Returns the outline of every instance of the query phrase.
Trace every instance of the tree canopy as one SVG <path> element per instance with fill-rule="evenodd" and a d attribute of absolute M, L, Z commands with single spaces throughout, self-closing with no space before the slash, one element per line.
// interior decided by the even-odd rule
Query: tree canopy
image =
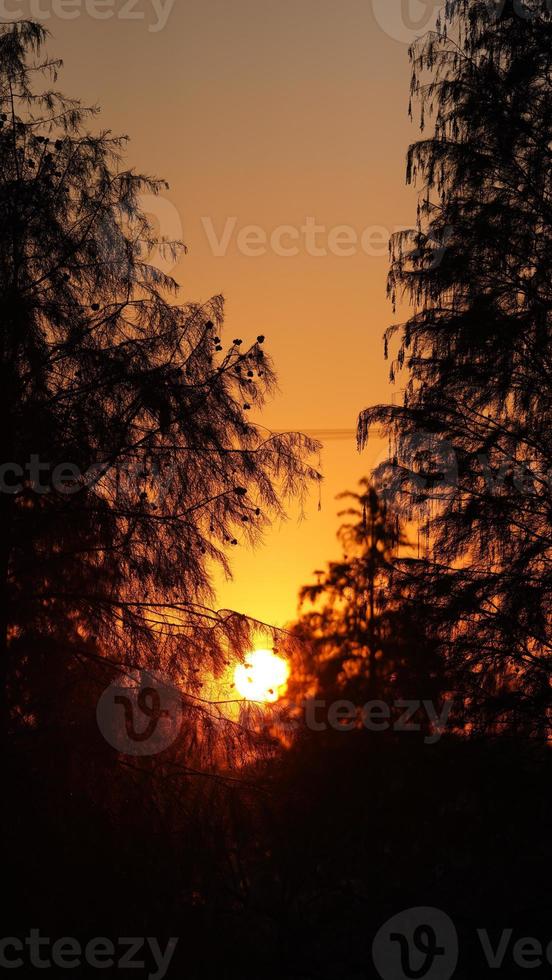
<path fill-rule="evenodd" d="M 359 708 L 369 700 L 395 701 L 406 698 L 428 698 L 437 696 L 444 688 L 444 679 L 422 606 L 410 603 L 397 560 L 410 552 L 408 540 L 397 515 L 387 508 L 368 479 L 362 479 L 357 492 L 345 492 L 338 499 L 350 500 L 350 506 L 338 514 L 344 519 L 337 534 L 343 550 L 342 560 L 329 562 L 326 571 L 319 571 L 317 581 L 303 587 L 300 593 L 300 613 L 292 632 L 300 641 L 293 656 L 288 698 L 299 703 L 307 697 L 323 698 L 329 701 L 347 697 Z"/>
<path fill-rule="evenodd" d="M 8 492 L 0 493 L 3 540 L 0 565 L 0 686 L 4 703 L 4 723 L 29 723 L 33 707 L 21 710 L 31 678 L 47 686 L 53 648 L 65 650 L 66 665 L 84 658 L 90 670 L 97 660 L 123 668 L 160 669 L 186 692 L 197 693 L 202 674 L 219 670 L 230 652 L 239 657 L 246 647 L 253 626 L 242 615 L 213 610 L 212 571 L 217 564 L 229 572 L 231 550 L 244 542 L 255 542 L 274 515 L 283 515 L 284 501 L 320 477 L 308 460 L 317 444 L 299 433 L 271 434 L 249 418 L 275 389 L 276 377 L 261 328 L 255 342 L 222 344 L 223 300 L 218 295 L 204 303 L 181 302 L 177 283 L 148 261 L 157 247 L 177 257 L 184 245 L 157 238 L 140 205 L 142 194 L 160 194 L 167 184 L 124 167 L 125 139 L 87 129 L 98 110 L 61 95 L 55 86 L 60 65 L 43 54 L 47 34 L 38 23 L 19 21 L 0 28 L 0 407 L 2 415 L 1 453 Z"/>
<path fill-rule="evenodd" d="M 407 372 L 403 405 L 370 407 L 359 419 L 359 441 L 363 445 L 373 424 L 384 425 L 390 436 L 392 453 L 378 475 L 407 515 L 417 518 L 427 546 L 413 573 L 413 588 L 435 613 L 443 649 L 456 669 L 477 725 L 485 729 L 513 723 L 533 732 L 547 726 L 552 662 L 552 502 L 549 475 L 552 467 L 550 338 L 552 302 L 549 271 L 552 258 L 551 192 L 552 102 L 552 15 L 548 3 L 490 5 L 485 2 L 449 1 L 438 29 L 412 45 L 412 101 L 419 100 L 421 129 L 433 118 L 432 133 L 416 142 L 408 152 L 407 180 L 420 186 L 417 226 L 393 239 L 388 291 L 395 302 L 403 296 L 414 307 L 407 321 L 387 331 L 385 349 L 399 335 L 391 373 Z"/>

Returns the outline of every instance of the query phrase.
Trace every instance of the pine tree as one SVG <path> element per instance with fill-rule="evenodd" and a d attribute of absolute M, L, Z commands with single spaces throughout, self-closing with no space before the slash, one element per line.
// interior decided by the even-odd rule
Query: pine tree
<path fill-rule="evenodd" d="M 393 302 L 405 295 L 414 309 L 405 323 L 387 332 L 385 348 L 396 330 L 400 339 L 392 377 L 405 365 L 408 375 L 403 406 L 373 406 L 360 417 L 359 438 L 363 445 L 373 424 L 384 424 L 393 446 L 388 463 L 378 475 L 419 525 L 425 545 L 413 577 L 415 593 L 434 610 L 443 648 L 456 670 L 475 726 L 499 731 L 504 724 L 539 733 L 547 727 L 552 663 L 552 501 L 549 475 L 552 469 L 552 363 L 550 343 L 552 300 L 550 269 L 552 258 L 551 190 L 552 130 L 552 16 L 548 2 L 490 4 L 450 0 L 439 28 L 412 46 L 412 98 L 420 100 L 422 129 L 433 114 L 433 134 L 416 142 L 408 152 L 407 180 L 420 186 L 417 227 L 393 240 L 389 285 Z M 443 461 L 453 455 L 453 467 Z"/>
<path fill-rule="evenodd" d="M 368 700 L 386 699 L 389 703 L 401 698 L 431 698 L 440 692 L 442 683 L 432 642 L 425 629 L 422 609 L 412 607 L 402 593 L 402 576 L 395 567 L 398 554 L 408 554 L 408 542 L 396 517 L 379 498 L 368 479 L 362 479 L 357 493 L 346 492 L 337 499 L 349 499 L 352 505 L 337 515 L 346 519 L 339 529 L 338 537 L 343 549 L 342 560 L 328 563 L 326 571 L 318 571 L 318 582 L 302 588 L 299 598 L 301 614 L 293 627 L 293 635 L 300 641 L 295 647 L 288 693 L 290 700 L 300 703 L 306 697 L 322 697 L 329 702 L 337 698 L 348 698 L 359 707 Z"/>
<path fill-rule="evenodd" d="M 84 658 L 90 672 L 98 660 L 127 670 L 139 667 L 163 670 L 183 691 L 197 693 L 204 671 L 218 671 L 228 654 L 239 656 L 247 646 L 251 625 L 242 615 L 214 611 L 211 571 L 218 564 L 228 571 L 230 550 L 243 542 L 255 542 L 274 514 L 282 514 L 282 501 L 319 477 L 307 460 L 316 444 L 299 434 L 271 435 L 248 419 L 250 408 L 260 409 L 276 383 L 262 333 L 251 346 L 236 338 L 226 350 L 222 346 L 223 302 L 218 296 L 203 304 L 178 302 L 178 284 L 149 263 L 149 255 L 159 244 L 139 205 L 142 193 L 157 194 L 167 185 L 123 167 L 124 140 L 103 132 L 93 136 L 86 127 L 96 111 L 36 83 L 45 75 L 55 84 L 60 65 L 44 57 L 45 30 L 36 23 L 21 21 L 0 28 L 0 366 L 1 454 L 5 492 L 0 494 L 3 539 L 0 566 L 0 689 L 3 701 L 3 725 L 28 722 L 34 711 L 26 689 L 31 682 L 44 685 L 34 698 L 35 709 L 49 682 L 50 649 L 65 645 L 67 660 Z M 183 245 L 165 240 L 159 246 L 177 257 Z"/>

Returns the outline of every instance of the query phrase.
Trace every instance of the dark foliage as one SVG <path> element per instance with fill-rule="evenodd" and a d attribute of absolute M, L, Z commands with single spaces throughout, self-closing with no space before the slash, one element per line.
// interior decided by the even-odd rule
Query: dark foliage
<path fill-rule="evenodd" d="M 551 471 L 552 363 L 550 359 L 552 228 L 550 215 L 552 124 L 552 17 L 548 3 L 500 4 L 451 0 L 439 30 L 413 45 L 412 95 L 421 101 L 422 127 L 430 113 L 434 114 L 433 134 L 412 145 L 408 155 L 408 180 L 421 183 L 417 228 L 394 238 L 389 286 L 393 300 L 403 293 L 415 308 L 399 329 L 399 346 L 391 375 L 404 367 L 408 374 L 404 405 L 370 407 L 360 418 L 359 440 L 364 443 L 373 424 L 383 424 L 391 438 L 391 456 L 378 475 L 390 494 L 420 524 L 425 552 L 409 568 L 416 597 L 434 611 L 443 649 L 456 672 L 475 726 L 495 731 L 513 727 L 528 734 L 545 734 L 549 723 L 552 634 L 552 524 Z"/>
<path fill-rule="evenodd" d="M 424 609 L 411 603 L 402 589 L 403 578 L 397 565 L 398 557 L 411 549 L 397 516 L 388 510 L 368 480 L 363 479 L 357 493 L 343 493 L 338 499 L 351 500 L 351 506 L 338 514 L 345 519 L 337 534 L 344 552 L 341 561 L 329 563 L 326 572 L 318 572 L 318 581 L 300 591 L 300 615 L 291 632 L 302 641 L 294 652 L 288 697 L 299 704 L 308 696 L 326 699 L 346 698 L 359 707 L 371 699 L 392 702 L 404 697 L 433 699 L 444 690 L 444 673 L 426 624 Z"/>
<path fill-rule="evenodd" d="M 85 127 L 96 111 L 36 85 L 43 75 L 55 82 L 59 65 L 43 58 L 44 30 L 36 23 L 18 22 L 0 30 L 0 409 L 2 416 L 1 459 L 9 465 L 6 479 L 17 492 L 0 494 L 3 540 L 0 558 L 0 688 L 4 705 L 3 729 L 36 728 L 62 718 L 67 703 L 79 698 L 87 676 L 90 705 L 95 703 L 109 664 L 126 672 L 140 668 L 162 671 L 185 695 L 197 696 L 204 675 L 220 670 L 229 654 L 238 658 L 246 649 L 252 626 L 242 615 L 212 609 L 211 571 L 217 564 L 229 572 L 229 552 L 243 542 L 254 542 L 290 494 L 301 494 L 308 480 L 319 478 L 307 459 L 315 444 L 299 434 L 271 435 L 247 418 L 248 408 L 260 408 L 276 382 L 262 334 L 249 348 L 238 337 L 225 352 L 219 342 L 224 314 L 220 296 L 204 304 L 176 303 L 177 284 L 147 262 L 154 247 L 178 256 L 179 242 L 158 242 L 139 205 L 142 193 L 159 194 L 165 184 L 122 168 L 124 141 L 104 132 L 94 136 Z"/>
<path fill-rule="evenodd" d="M 346 553 L 302 593 L 313 605 L 294 631 L 308 641 L 292 684 L 327 697 L 428 697 L 460 684 L 472 737 L 450 731 L 433 745 L 417 734 L 298 729 L 287 751 L 200 701 L 200 673 L 243 651 L 251 626 L 241 616 L 212 610 L 209 569 L 244 537 L 254 541 L 285 495 L 317 477 L 304 454 L 315 446 L 300 436 L 264 436 L 246 417 L 244 405 L 261 406 L 275 379 L 262 337 L 246 351 L 238 338 L 226 353 L 218 348 L 223 309 L 218 297 L 204 306 L 175 303 L 176 284 L 147 264 L 154 237 L 139 208 L 140 193 L 159 191 L 158 183 L 120 169 L 120 141 L 83 131 L 86 110 L 52 92 L 34 96 L 32 53 L 40 58 L 44 32 L 32 23 L 0 30 L 0 386 L 2 459 L 24 469 L 31 456 L 76 469 L 42 494 L 26 472 L 21 493 L 0 493 L 2 532 L 0 578 L 3 801 L 0 816 L 3 891 L 7 899 L 2 936 L 26 937 L 34 927 L 53 939 L 140 936 L 180 940 L 168 976 L 205 980 L 361 980 L 376 976 L 370 947 L 382 924 L 404 908 L 435 907 L 451 915 L 460 938 L 459 980 L 486 976 L 476 930 L 486 928 L 497 946 L 503 929 L 550 944 L 550 752 L 539 737 L 545 732 L 549 693 L 550 503 L 545 479 L 537 493 L 518 493 L 516 466 L 549 467 L 548 233 L 551 18 L 537 3 L 535 19 L 517 17 L 514 3 L 499 4 L 501 18 L 485 20 L 493 4 L 448 0 L 448 27 L 415 47 L 414 91 L 437 110 L 436 135 L 411 149 L 410 169 L 424 178 L 419 228 L 395 242 L 390 288 L 405 288 L 417 308 L 403 328 L 397 361 L 411 373 L 404 407 L 369 409 L 361 419 L 361 441 L 373 422 L 387 424 L 396 456 L 381 476 L 381 495 L 364 481 L 340 535 Z M 98 696 L 111 680 L 145 667 L 170 677 L 186 710 L 179 740 L 155 757 L 126 758 L 107 745 L 94 718 Z M 422 525 L 417 556 L 412 558 L 389 495 Z M 495 485 L 492 494 L 474 466 L 482 453 Z M 509 733 L 510 737 L 477 739 L 476 728 Z M 426 68 L 437 73 L 427 89 L 417 79 Z M 500 977 L 525 976 L 506 961 Z M 72 975 L 97 977 L 98 970 L 84 965 Z"/>

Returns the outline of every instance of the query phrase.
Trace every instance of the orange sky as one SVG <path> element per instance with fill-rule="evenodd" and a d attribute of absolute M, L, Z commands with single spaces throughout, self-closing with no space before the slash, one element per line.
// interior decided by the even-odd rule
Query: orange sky
<path fill-rule="evenodd" d="M 127 160 L 138 169 L 167 178 L 171 188 L 156 212 L 165 233 L 182 235 L 190 250 L 173 273 L 182 285 L 182 299 L 200 300 L 222 291 L 227 301 L 226 340 L 238 335 L 248 342 L 262 331 L 279 372 L 281 395 L 267 408 L 263 423 L 277 429 L 351 430 L 350 438 L 326 441 L 323 455 L 322 512 L 314 493 L 301 524 L 294 513 L 283 527 L 275 527 L 256 552 L 233 550 L 235 582 L 221 585 L 219 603 L 280 625 L 294 616 L 298 588 L 311 578 L 312 571 L 338 555 L 335 493 L 351 487 L 370 467 L 371 451 L 358 456 L 353 433 L 358 412 L 366 405 L 392 396 L 380 338 L 392 315 L 385 294 L 387 263 L 385 240 L 392 229 L 410 224 L 415 216 L 415 197 L 404 185 L 405 150 L 417 133 L 407 118 L 409 67 L 406 42 L 413 34 L 399 19 L 399 0 L 328 0 L 177 0 L 164 28 L 155 32 L 148 29 L 157 19 L 150 0 L 139 0 L 134 9 L 143 19 L 122 20 L 124 0 L 112 0 L 111 19 L 101 20 L 87 12 L 89 0 L 71 0 L 80 15 L 70 20 L 55 14 L 45 21 L 54 36 L 48 49 L 66 61 L 60 85 L 66 93 L 102 105 L 101 125 L 132 136 Z M 281 256 L 269 244 L 244 247 L 244 227 L 257 226 L 269 237 L 281 225 L 292 226 L 275 244 L 276 250 L 294 248 L 299 254 Z M 342 224 L 366 235 L 366 248 L 328 233 Z M 317 255 L 301 229 L 308 217 L 327 229 L 316 237 Z M 233 233 L 224 255 L 213 254 L 227 222 Z M 20 0 L 23 13 L 37 0 Z M 42 9 L 52 11 L 52 0 L 42 0 Z"/>

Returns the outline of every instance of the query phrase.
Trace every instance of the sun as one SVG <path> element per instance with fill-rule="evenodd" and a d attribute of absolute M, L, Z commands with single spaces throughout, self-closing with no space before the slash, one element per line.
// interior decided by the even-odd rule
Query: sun
<path fill-rule="evenodd" d="M 236 666 L 234 674 L 234 681 L 238 693 L 246 700 L 270 703 L 276 702 L 284 691 L 290 671 L 287 661 L 277 655 L 272 650 L 255 650 L 246 655 L 244 663 Z"/>

